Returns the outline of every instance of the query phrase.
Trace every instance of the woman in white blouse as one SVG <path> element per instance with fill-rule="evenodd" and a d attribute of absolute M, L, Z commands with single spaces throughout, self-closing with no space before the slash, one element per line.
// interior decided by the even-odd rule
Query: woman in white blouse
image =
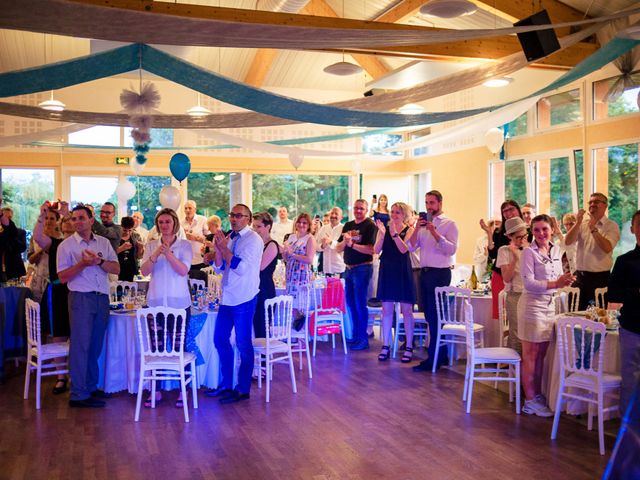
<path fill-rule="evenodd" d="M 177 214 L 172 209 L 164 208 L 157 213 L 155 220 L 155 226 L 161 238 L 150 241 L 146 246 L 140 272 L 145 276 L 151 274 L 147 295 L 147 304 L 152 307 L 163 306 L 182 309 L 186 309 L 185 335 L 189 324 L 191 299 L 188 278 L 193 253 L 191 243 L 187 240 L 177 238 L 177 234 L 180 224 Z M 179 396 L 176 406 L 182 408 L 182 400 Z M 144 407 L 150 407 L 152 403 L 148 399 Z M 161 394 L 157 393 L 156 402 L 161 398 Z"/>
<path fill-rule="evenodd" d="M 570 285 L 576 278 L 569 273 L 563 273 L 559 247 L 551 242 L 552 236 L 552 222 L 548 215 L 538 215 L 532 221 L 531 225 L 534 241 L 522 252 L 520 269 L 523 282 L 523 293 L 518 304 L 518 335 L 522 342 L 522 383 L 525 394 L 524 413 L 546 417 L 553 416 L 541 391 L 543 366 L 554 324 L 554 313 L 553 294 L 556 289 Z"/>

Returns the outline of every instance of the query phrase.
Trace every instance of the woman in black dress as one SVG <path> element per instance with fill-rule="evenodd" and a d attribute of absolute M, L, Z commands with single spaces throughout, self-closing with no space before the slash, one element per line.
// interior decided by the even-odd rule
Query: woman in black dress
<path fill-rule="evenodd" d="M 413 351 L 413 337 L 414 327 L 413 308 L 416 298 L 409 248 L 405 240 L 410 238 L 414 229 L 405 225 L 411 208 L 403 203 L 394 203 L 391 208 L 390 220 L 386 227 L 381 220 L 376 220 L 376 225 L 379 230 L 374 248 L 375 254 L 381 252 L 377 296 L 382 302 L 382 340 L 383 346 L 377 360 L 385 361 L 389 358 L 391 337 L 391 328 L 395 302 L 400 302 L 406 335 L 406 348 L 401 361 L 408 364 L 412 359 Z"/>
<path fill-rule="evenodd" d="M 63 240 L 76 232 L 70 220 L 67 202 L 59 202 L 60 206 L 59 213 L 61 217 L 60 228 L 64 238 L 52 237 L 44 234 L 44 223 L 49 211 L 54 209 L 47 200 L 40 208 L 40 215 L 33 232 L 34 240 L 42 250 L 48 253 L 49 265 L 49 285 L 42 296 L 41 307 L 41 324 L 43 331 L 51 335 L 53 342 L 62 342 L 67 341 L 70 331 L 68 308 L 68 291 L 67 286 L 59 281 L 57 270 L 57 248 Z M 67 379 L 65 375 L 59 375 L 53 390 L 53 394 L 61 394 L 67 390 Z"/>
<path fill-rule="evenodd" d="M 262 239 L 264 243 L 263 253 L 260 268 L 260 283 L 255 312 L 253 320 L 255 338 L 266 338 L 266 328 L 264 304 L 266 300 L 276 297 L 275 287 L 273 279 L 273 275 L 279 255 L 279 248 L 277 242 L 271 238 L 270 234 L 273 220 L 270 214 L 266 212 L 261 212 L 253 215 L 253 229 Z"/>
<path fill-rule="evenodd" d="M 138 234 L 133 231 L 135 227 L 135 220 L 131 217 L 123 217 L 121 220 L 122 233 L 119 246 L 116 252 L 118 256 L 118 260 L 120 265 L 120 272 L 118 276 L 118 280 L 123 281 L 132 282 L 139 271 L 138 264 L 139 259 L 144 255 L 144 247 Z"/>

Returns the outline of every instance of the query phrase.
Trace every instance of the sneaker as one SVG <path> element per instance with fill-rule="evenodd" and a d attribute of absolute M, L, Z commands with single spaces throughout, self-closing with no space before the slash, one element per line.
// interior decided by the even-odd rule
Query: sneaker
<path fill-rule="evenodd" d="M 535 400 L 542 405 L 548 405 L 547 398 L 543 395 L 541 394 L 539 394 L 535 396 Z"/>
<path fill-rule="evenodd" d="M 525 414 L 531 414 L 543 417 L 549 417 L 553 416 L 553 413 L 546 405 L 539 403 L 537 399 L 531 400 L 525 400 L 522 410 Z"/>

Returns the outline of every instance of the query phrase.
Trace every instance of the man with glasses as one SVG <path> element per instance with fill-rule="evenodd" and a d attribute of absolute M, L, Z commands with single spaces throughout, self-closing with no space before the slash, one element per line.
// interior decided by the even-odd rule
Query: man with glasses
<path fill-rule="evenodd" d="M 207 218 L 196 213 L 196 202 L 192 200 L 185 201 L 184 209 L 185 217 L 181 224 L 186 236 L 187 240 L 191 243 L 193 255 L 192 259 L 192 263 L 189 274 L 189 278 L 198 278 L 206 280 L 206 274 L 200 272 L 205 266 L 202 251 L 206 237 L 209 233 L 207 225 Z"/>
<path fill-rule="evenodd" d="M 263 241 L 259 235 L 248 227 L 252 218 L 251 210 L 245 205 L 237 203 L 229 213 L 231 232 L 227 238 L 221 229 L 214 232 L 215 258 L 215 270 L 223 272 L 222 283 L 222 296 L 214 333 L 214 343 L 219 354 L 222 374 L 222 381 L 216 389 L 205 392 L 208 397 L 219 397 L 219 402 L 225 404 L 238 402 L 250 398 L 251 379 L 254 363 L 254 352 L 252 342 L 252 326 L 260 280 L 260 267 L 263 249 Z M 236 345 L 240 353 L 241 364 L 238 371 L 237 384 L 233 389 L 234 353 L 230 341 L 231 330 L 235 329 Z"/>
<path fill-rule="evenodd" d="M 94 222 L 92 228 L 92 232 L 108 239 L 114 250 L 116 252 L 120 244 L 121 236 L 121 227 L 113 222 L 116 213 L 116 209 L 114 204 L 110 202 L 105 202 L 102 206 L 99 213 L 101 222 Z"/>
<path fill-rule="evenodd" d="M 595 192 L 590 196 L 587 217 L 584 209 L 580 209 L 576 216 L 576 224 L 566 233 L 565 242 L 567 246 L 576 243 L 576 280 L 573 286 L 580 288 L 579 309 L 584 311 L 591 302 L 595 300 L 595 289 L 607 287 L 611 270 L 613 263 L 612 259 L 613 251 L 620 238 L 620 230 L 617 224 L 605 216 L 608 204 L 608 199 L 604 194 Z"/>

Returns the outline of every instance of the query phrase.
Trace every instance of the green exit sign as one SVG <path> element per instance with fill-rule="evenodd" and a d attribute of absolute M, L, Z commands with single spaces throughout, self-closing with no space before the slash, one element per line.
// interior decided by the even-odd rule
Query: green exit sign
<path fill-rule="evenodd" d="M 128 157 L 116 157 L 116 164 L 119 165 L 129 165 L 130 161 L 130 158 Z"/>

